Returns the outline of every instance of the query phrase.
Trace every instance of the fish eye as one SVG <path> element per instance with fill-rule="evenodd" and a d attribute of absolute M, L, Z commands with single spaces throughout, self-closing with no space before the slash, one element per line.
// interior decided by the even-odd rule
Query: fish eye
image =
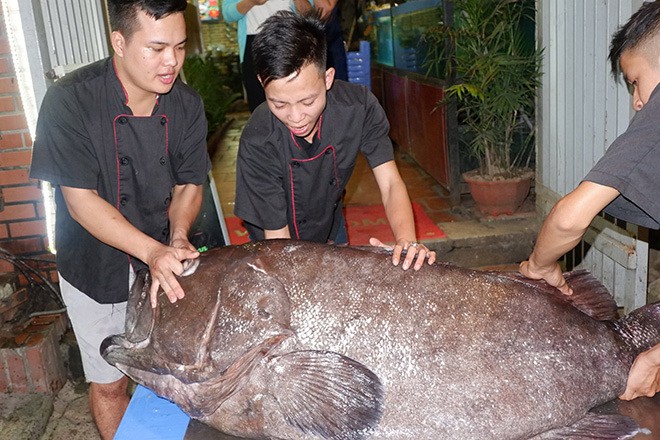
<path fill-rule="evenodd" d="M 259 308 L 257 312 L 258 316 L 265 320 L 270 320 L 271 316 L 272 316 L 269 312 L 262 308 Z"/>

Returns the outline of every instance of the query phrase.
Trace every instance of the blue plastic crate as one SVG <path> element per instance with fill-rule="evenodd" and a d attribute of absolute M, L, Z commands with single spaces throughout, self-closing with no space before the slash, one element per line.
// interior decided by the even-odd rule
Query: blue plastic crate
<path fill-rule="evenodd" d="M 347 52 L 348 81 L 352 83 L 361 84 L 371 89 L 371 78 L 370 55 L 370 45 L 368 41 L 360 41 L 360 50 Z"/>

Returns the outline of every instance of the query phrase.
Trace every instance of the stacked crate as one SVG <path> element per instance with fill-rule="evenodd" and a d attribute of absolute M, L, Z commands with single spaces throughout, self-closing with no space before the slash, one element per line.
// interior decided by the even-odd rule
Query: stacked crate
<path fill-rule="evenodd" d="M 347 52 L 347 57 L 348 79 L 350 83 L 362 84 L 371 90 L 371 77 L 370 54 L 370 45 L 368 41 L 360 41 L 360 51 L 351 51 Z"/>

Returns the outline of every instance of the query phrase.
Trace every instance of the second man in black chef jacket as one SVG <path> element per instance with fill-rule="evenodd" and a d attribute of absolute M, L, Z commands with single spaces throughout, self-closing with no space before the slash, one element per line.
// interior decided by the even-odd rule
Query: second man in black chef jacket
<path fill-rule="evenodd" d="M 426 258 L 429 264 L 435 262 L 435 253 L 417 243 L 411 203 L 395 163 L 392 144 L 388 136 L 389 126 L 385 113 L 373 94 L 362 86 L 334 80 L 334 68 L 326 68 L 326 41 L 322 21 L 310 15 L 303 16 L 283 11 L 266 20 L 253 43 L 252 52 L 255 68 L 266 94 L 266 101 L 253 112 L 242 134 L 238 151 L 235 214 L 244 220 L 251 239 L 292 238 L 320 242 L 342 243 L 347 241 L 341 198 L 355 165 L 358 152 L 363 153 L 374 173 L 381 195 L 387 217 L 396 241 L 393 257 L 394 264 L 399 264 L 402 250 L 408 251 L 401 267 L 420 269 Z M 377 238 L 371 238 L 372 245 L 383 245 Z"/>

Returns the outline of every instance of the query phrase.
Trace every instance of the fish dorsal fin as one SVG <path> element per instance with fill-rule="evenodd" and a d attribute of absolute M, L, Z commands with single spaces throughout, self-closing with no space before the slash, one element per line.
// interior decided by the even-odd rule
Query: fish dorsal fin
<path fill-rule="evenodd" d="M 364 437 L 378 422 L 382 414 L 383 391 L 380 381 L 376 375 L 364 365 L 338 353 L 323 351 L 298 351 L 271 358 L 268 364 L 268 369 L 271 373 L 269 383 L 269 392 L 275 399 L 288 423 L 305 433 L 319 435 L 323 438 L 342 439 L 358 439 Z"/>
<path fill-rule="evenodd" d="M 564 273 L 565 280 L 573 290 L 573 295 L 564 295 L 557 289 L 549 285 L 544 280 L 533 280 L 525 277 L 517 272 L 492 272 L 492 273 L 512 279 L 562 299 L 589 316 L 597 320 L 606 321 L 612 321 L 618 319 L 617 306 L 615 301 L 608 289 L 587 270 L 582 269 Z"/>
<path fill-rule="evenodd" d="M 614 440 L 631 439 L 638 433 L 651 434 L 648 430 L 640 428 L 634 420 L 627 416 L 615 414 L 600 414 L 588 413 L 585 417 L 577 421 L 575 424 L 543 433 L 532 438 L 532 440 L 592 440 L 596 439 L 605 440 Z"/>

